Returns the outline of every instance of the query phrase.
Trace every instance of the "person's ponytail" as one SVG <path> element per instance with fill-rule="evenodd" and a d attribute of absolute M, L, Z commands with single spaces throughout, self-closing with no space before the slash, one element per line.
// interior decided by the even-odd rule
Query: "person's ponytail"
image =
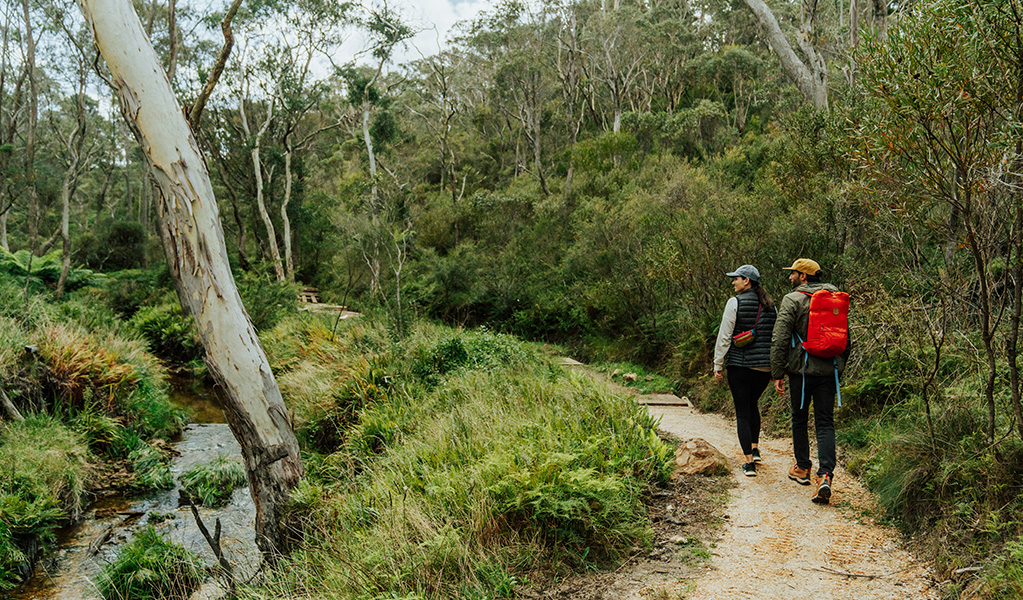
<path fill-rule="evenodd" d="M 773 304 L 765 289 L 756 281 L 750 280 L 751 286 L 758 298 L 758 302 L 765 308 L 771 308 Z"/>

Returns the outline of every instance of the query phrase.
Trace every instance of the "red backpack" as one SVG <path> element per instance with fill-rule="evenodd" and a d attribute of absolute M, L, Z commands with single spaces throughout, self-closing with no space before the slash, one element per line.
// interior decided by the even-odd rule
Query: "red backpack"
<path fill-rule="evenodd" d="M 809 320 L 806 338 L 802 345 L 806 352 L 819 358 L 830 358 L 838 356 L 846 350 L 848 339 L 848 327 L 849 293 L 821 289 L 813 293 L 801 292 L 810 296 Z"/>

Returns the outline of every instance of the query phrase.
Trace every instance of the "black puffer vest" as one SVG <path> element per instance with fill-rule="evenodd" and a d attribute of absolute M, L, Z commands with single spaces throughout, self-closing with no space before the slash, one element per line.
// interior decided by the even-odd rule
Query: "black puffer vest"
<path fill-rule="evenodd" d="M 757 318 L 759 303 L 756 292 L 752 289 L 741 292 L 737 297 L 738 303 L 735 326 L 732 335 L 757 327 L 753 343 L 741 348 L 732 346 L 726 355 L 725 360 L 725 365 L 751 368 L 756 367 L 768 367 L 770 363 L 771 338 L 777 313 L 774 306 L 763 308 L 758 323 Z"/>

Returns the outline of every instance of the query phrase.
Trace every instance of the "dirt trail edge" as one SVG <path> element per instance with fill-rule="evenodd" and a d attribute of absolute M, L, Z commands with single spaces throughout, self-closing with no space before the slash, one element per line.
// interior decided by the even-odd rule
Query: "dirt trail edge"
<path fill-rule="evenodd" d="M 840 466 L 836 470 L 831 504 L 824 506 L 811 503 L 812 486 L 801 486 L 787 478 L 788 467 L 793 463 L 791 439 L 760 438 L 763 461 L 758 467 L 758 477 L 745 477 L 739 469 L 741 457 L 734 425 L 718 415 L 698 413 L 695 408 L 680 406 L 649 406 L 650 414 L 661 417 L 661 428 L 683 439 L 702 437 L 729 457 L 731 472 L 738 482 L 727 505 L 724 533 L 713 552 L 709 571 L 695 580 L 695 590 L 686 595 L 689 600 L 824 598 L 839 600 L 935 599 L 939 597 L 929 565 L 919 562 L 903 548 L 898 533 L 875 523 L 864 514 L 872 510 L 872 495 Z"/>
<path fill-rule="evenodd" d="M 576 587 L 576 593 L 563 589 L 551 596 L 562 598 L 646 598 L 654 589 L 663 591 L 657 597 L 702 600 L 819 598 L 833 600 L 938 599 L 940 594 L 929 565 L 914 558 L 904 547 L 898 533 L 873 521 L 868 515 L 877 514 L 874 496 L 840 466 L 835 473 L 831 505 L 822 506 L 811 503 L 812 486 L 802 486 L 788 479 L 787 470 L 793 462 L 791 439 L 761 438 L 760 446 L 764 462 L 758 465 L 758 477 L 744 477 L 739 468 L 742 461 L 734 423 L 717 414 L 702 414 L 683 399 L 653 395 L 635 397 L 638 402 L 647 404 L 650 414 L 661 418 L 660 429 L 682 439 L 703 438 L 727 456 L 734 485 L 724 511 L 721 537 L 712 548 L 711 560 L 701 569 L 651 568 L 650 560 L 633 558 L 616 571 L 615 582 L 597 594 L 589 584 Z M 652 586 L 651 574 L 679 577 L 671 586 L 663 580 Z M 573 360 L 563 365 L 574 370 L 589 371 Z M 683 477 L 679 481 L 701 479 L 697 477 Z M 621 392 L 632 393 L 626 388 L 616 386 Z"/>

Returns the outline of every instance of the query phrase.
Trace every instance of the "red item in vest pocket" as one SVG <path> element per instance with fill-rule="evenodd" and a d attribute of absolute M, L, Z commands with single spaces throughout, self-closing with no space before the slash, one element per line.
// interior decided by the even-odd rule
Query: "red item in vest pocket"
<path fill-rule="evenodd" d="M 810 297 L 809 317 L 806 341 L 802 344 L 805 350 L 811 355 L 823 358 L 830 358 L 842 354 L 846 349 L 848 338 L 848 324 L 849 294 L 844 292 L 824 290 L 815 291 Z"/>

